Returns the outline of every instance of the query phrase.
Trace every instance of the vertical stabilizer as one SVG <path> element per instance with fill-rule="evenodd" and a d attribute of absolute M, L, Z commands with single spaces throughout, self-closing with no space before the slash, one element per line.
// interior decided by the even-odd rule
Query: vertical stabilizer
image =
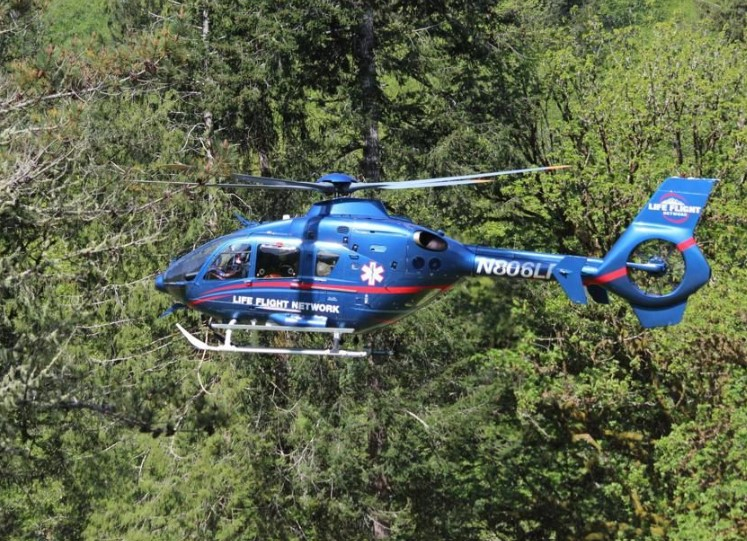
<path fill-rule="evenodd" d="M 665 180 L 636 218 L 633 224 L 664 226 L 692 234 L 701 216 L 716 179 L 701 179 L 672 177 Z"/>

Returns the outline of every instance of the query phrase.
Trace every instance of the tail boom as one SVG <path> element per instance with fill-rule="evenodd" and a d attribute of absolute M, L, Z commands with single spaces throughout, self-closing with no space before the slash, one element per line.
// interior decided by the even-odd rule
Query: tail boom
<path fill-rule="evenodd" d="M 474 253 L 472 269 L 472 276 L 484 276 L 547 280 L 554 280 L 559 283 L 570 299 L 574 302 L 583 304 L 587 302 L 584 289 L 583 278 L 595 274 L 602 260 L 584 257 L 490 248 L 478 246 L 467 247 Z"/>
<path fill-rule="evenodd" d="M 476 246 L 468 247 L 474 255 L 472 275 L 501 276 L 530 279 L 555 280 L 573 302 L 583 304 L 587 302 L 587 291 L 596 302 L 608 302 L 608 291 L 621 297 L 630 303 L 643 327 L 652 327 L 676 324 L 682 319 L 688 298 L 710 279 L 710 267 L 692 235 L 716 181 L 716 179 L 667 178 L 603 259 L 498 249 Z M 665 258 L 656 256 L 644 261 L 633 261 L 641 248 L 651 243 L 659 243 L 671 253 L 678 254 L 684 267 L 683 274 L 667 292 L 652 292 L 644 289 L 635 280 L 631 274 L 663 278 L 674 271 Z"/>

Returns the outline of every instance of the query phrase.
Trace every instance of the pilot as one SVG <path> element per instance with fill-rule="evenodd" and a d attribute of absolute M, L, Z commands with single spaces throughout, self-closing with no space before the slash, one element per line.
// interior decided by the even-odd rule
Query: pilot
<path fill-rule="evenodd" d="M 207 277 L 212 279 L 216 278 L 222 280 L 240 277 L 243 273 L 243 269 L 246 258 L 246 254 L 236 253 L 234 257 L 230 259 L 226 265 L 222 268 L 214 268 L 209 271 Z"/>
<path fill-rule="evenodd" d="M 227 273 L 230 273 L 231 277 L 237 277 L 243 274 L 244 266 L 246 259 L 246 254 L 241 253 L 236 253 L 231 263 L 226 270 Z"/>

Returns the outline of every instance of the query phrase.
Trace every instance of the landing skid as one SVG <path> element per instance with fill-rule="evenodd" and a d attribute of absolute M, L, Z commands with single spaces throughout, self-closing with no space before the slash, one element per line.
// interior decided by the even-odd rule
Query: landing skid
<path fill-rule="evenodd" d="M 340 349 L 340 343 L 342 334 L 354 333 L 354 329 L 338 328 L 309 328 L 269 325 L 237 324 L 233 322 L 226 324 L 212 324 L 211 328 L 225 330 L 225 337 L 222 344 L 214 346 L 206 343 L 193 335 L 177 323 L 177 327 L 194 348 L 205 351 L 240 353 L 275 354 L 332 356 L 345 357 L 364 357 L 369 355 L 370 351 L 353 351 Z M 233 330 L 266 331 L 318 332 L 329 333 L 333 335 L 333 346 L 328 349 L 276 348 L 253 346 L 236 346 L 231 343 Z"/>

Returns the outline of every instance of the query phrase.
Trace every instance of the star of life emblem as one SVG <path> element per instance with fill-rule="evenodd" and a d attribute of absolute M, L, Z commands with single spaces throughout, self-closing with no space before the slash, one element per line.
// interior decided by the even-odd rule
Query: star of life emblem
<path fill-rule="evenodd" d="M 368 264 L 363 266 L 361 269 L 363 271 L 361 275 L 361 280 L 366 283 L 370 286 L 374 286 L 377 282 L 383 282 L 384 268 L 373 261 Z"/>

